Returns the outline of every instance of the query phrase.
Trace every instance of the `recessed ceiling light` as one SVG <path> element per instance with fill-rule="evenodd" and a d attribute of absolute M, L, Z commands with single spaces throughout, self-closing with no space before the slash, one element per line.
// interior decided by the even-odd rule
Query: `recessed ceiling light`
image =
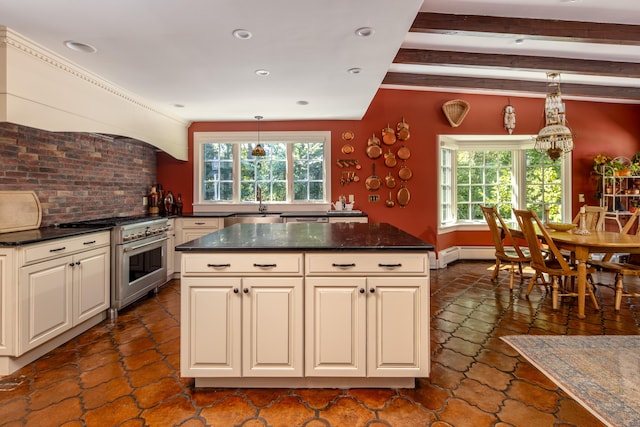
<path fill-rule="evenodd" d="M 182 108 L 186 107 L 182 104 L 177 103 L 172 105 L 176 108 Z"/>
<path fill-rule="evenodd" d="M 354 67 L 347 70 L 349 74 L 359 74 L 362 70 L 362 69 L 358 67 Z"/>
<path fill-rule="evenodd" d="M 249 39 L 252 37 L 252 33 L 250 31 L 242 29 L 237 29 L 232 32 L 232 33 L 234 37 L 244 40 Z"/>
<path fill-rule="evenodd" d="M 255 74 L 262 77 L 270 75 L 270 71 L 263 69 L 259 69 L 255 71 Z"/>
<path fill-rule="evenodd" d="M 362 27 L 355 30 L 355 34 L 358 36 L 363 37 L 368 37 L 374 34 L 374 29 L 370 27 Z"/>
<path fill-rule="evenodd" d="M 90 45 L 70 40 L 66 40 L 68 41 L 64 41 L 64 45 L 68 48 L 79 52 L 88 53 L 93 53 L 98 52 L 96 48 Z"/>
<path fill-rule="evenodd" d="M 310 104 L 309 103 L 308 101 L 304 100 L 300 100 L 295 103 L 302 106 Z"/>

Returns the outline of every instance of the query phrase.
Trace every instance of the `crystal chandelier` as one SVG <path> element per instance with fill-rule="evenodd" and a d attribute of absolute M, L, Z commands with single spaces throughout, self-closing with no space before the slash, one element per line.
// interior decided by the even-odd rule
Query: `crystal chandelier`
<path fill-rule="evenodd" d="M 545 105 L 545 126 L 539 132 L 535 139 L 535 150 L 539 152 L 544 152 L 554 161 L 560 158 L 566 153 L 571 152 L 574 147 L 572 131 L 565 124 L 565 105 L 562 101 L 560 89 L 560 73 L 547 73 L 547 76 L 551 90 L 546 96 Z"/>
<path fill-rule="evenodd" d="M 263 147 L 261 146 L 260 141 L 260 128 L 259 123 L 262 118 L 263 120 L 263 116 L 257 115 L 253 117 L 258 121 L 257 140 L 257 144 L 252 150 L 251 155 L 261 157 L 266 155 L 266 153 Z"/>

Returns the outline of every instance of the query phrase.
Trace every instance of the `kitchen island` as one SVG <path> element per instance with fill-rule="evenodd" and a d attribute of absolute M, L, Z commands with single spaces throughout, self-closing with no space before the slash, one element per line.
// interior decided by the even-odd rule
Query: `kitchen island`
<path fill-rule="evenodd" d="M 197 387 L 415 387 L 415 378 L 429 376 L 429 253 L 433 246 L 389 224 L 369 223 L 283 223 L 279 224 L 236 224 L 175 247 L 182 253 L 181 281 L 181 376 L 194 378 Z"/>

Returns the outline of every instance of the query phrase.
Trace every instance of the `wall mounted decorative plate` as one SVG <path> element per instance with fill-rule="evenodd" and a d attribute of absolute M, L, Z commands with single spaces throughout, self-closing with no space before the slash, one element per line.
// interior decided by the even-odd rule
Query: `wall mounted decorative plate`
<path fill-rule="evenodd" d="M 349 141 L 353 140 L 355 135 L 354 134 L 352 131 L 346 131 L 342 133 L 342 139 L 345 141 Z"/>

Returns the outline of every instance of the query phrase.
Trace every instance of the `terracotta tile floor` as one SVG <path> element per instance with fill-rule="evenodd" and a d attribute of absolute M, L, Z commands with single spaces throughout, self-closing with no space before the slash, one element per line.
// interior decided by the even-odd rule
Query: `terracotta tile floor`
<path fill-rule="evenodd" d="M 640 300 L 624 300 L 620 314 L 613 312 L 612 292 L 607 289 L 598 291 L 603 308 L 599 313 L 587 305 L 587 320 L 577 320 L 575 301 L 566 301 L 557 313 L 552 310 L 549 295 L 539 286 L 527 300 L 521 288 L 509 293 L 506 272 L 501 274 L 499 283 L 490 282 L 490 262 L 458 262 L 445 269 L 432 271 L 431 329 L 432 367 L 430 379 L 418 379 L 416 389 L 192 389 L 192 380 L 180 378 L 179 370 L 179 281 L 173 281 L 151 296 L 122 311 L 116 321 L 106 321 L 14 374 L 0 379 L 0 426 L 201 426 L 363 426 L 372 427 L 395 426 L 601 426 L 597 420 L 500 340 L 500 336 L 512 334 L 556 334 L 563 335 L 640 334 Z"/>

